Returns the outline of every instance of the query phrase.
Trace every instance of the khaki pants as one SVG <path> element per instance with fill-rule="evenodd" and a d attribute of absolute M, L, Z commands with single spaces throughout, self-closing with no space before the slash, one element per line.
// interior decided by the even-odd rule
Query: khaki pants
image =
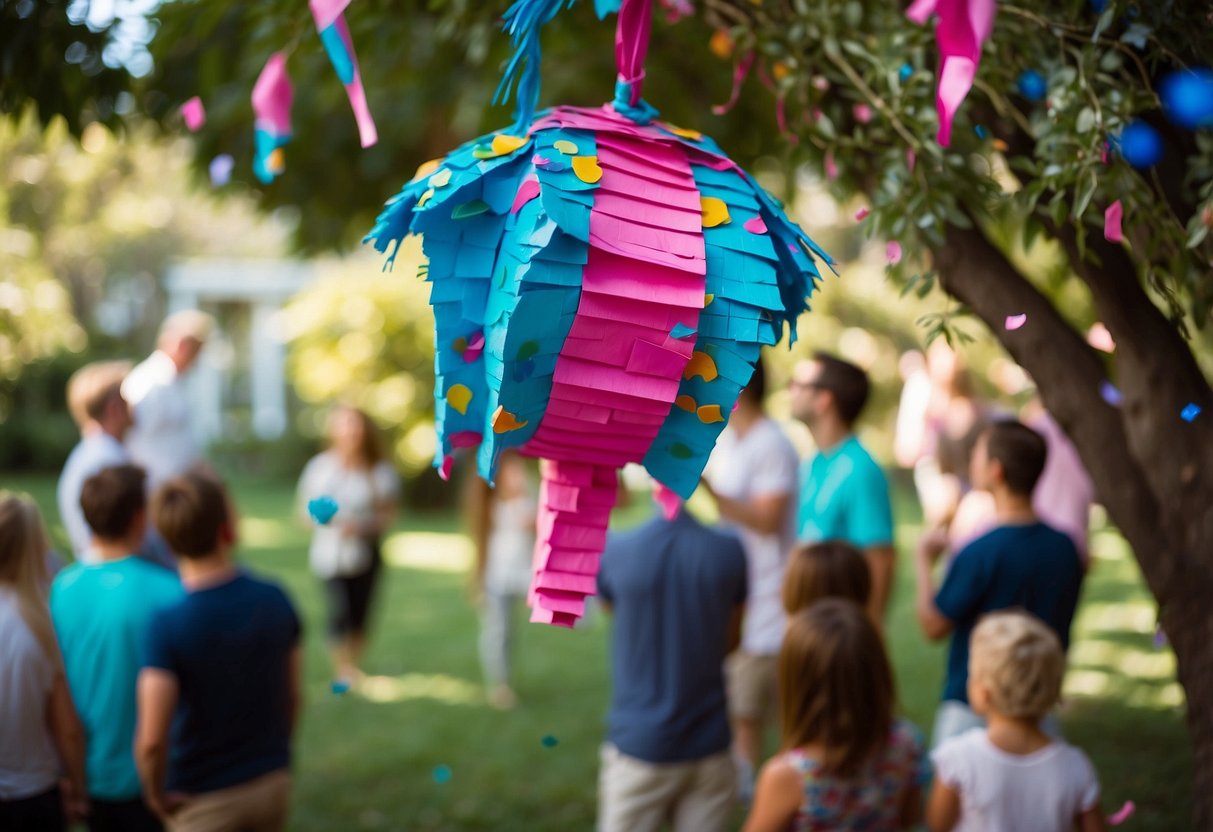
<path fill-rule="evenodd" d="M 737 782 L 736 768 L 728 751 L 689 762 L 662 764 L 650 763 L 624 754 L 609 742 L 602 747 L 599 783 L 598 832 L 654 832 L 668 822 L 676 832 L 721 832 L 728 828 L 735 805 Z"/>
<path fill-rule="evenodd" d="M 731 717 L 756 721 L 760 726 L 765 724 L 769 718 L 777 717 L 778 704 L 777 681 L 777 656 L 770 656 L 751 654 L 739 649 L 728 655 L 725 661 L 725 672 L 729 710 Z"/>
<path fill-rule="evenodd" d="M 194 796 L 168 820 L 167 829 L 171 832 L 279 832 L 285 829 L 289 806 L 291 779 L 288 769 L 280 769 L 232 787 Z"/>

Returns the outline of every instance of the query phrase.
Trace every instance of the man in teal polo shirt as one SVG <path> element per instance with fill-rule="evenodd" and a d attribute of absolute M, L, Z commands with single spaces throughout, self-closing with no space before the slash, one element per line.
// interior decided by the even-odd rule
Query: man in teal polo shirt
<path fill-rule="evenodd" d="M 890 592 L 895 560 L 893 546 L 893 524 L 888 484 L 884 472 L 854 435 L 854 425 L 867 401 L 870 384 L 862 368 L 820 351 L 813 359 L 796 365 L 791 382 L 792 414 L 809 428 L 819 451 L 802 465 L 798 528 L 801 541 L 843 540 L 862 550 L 872 571 L 872 592 L 868 611 L 878 624 L 882 621 Z"/>
<path fill-rule="evenodd" d="M 140 649 L 154 614 L 185 597 L 177 574 L 134 555 L 144 541 L 147 524 L 144 470 L 131 464 L 105 468 L 83 482 L 80 499 L 83 515 L 93 534 L 90 550 L 98 560 L 90 565 L 78 563 L 60 572 L 52 585 L 50 603 L 53 622 L 63 654 L 67 680 L 86 732 L 86 764 L 88 795 L 91 803 L 89 829 L 152 832 L 163 826 L 144 804 L 133 755 L 136 716 L 136 681 L 141 665 Z"/>

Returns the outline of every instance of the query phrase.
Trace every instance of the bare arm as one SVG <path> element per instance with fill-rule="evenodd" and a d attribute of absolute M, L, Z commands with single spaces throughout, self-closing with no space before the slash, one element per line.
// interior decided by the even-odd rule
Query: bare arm
<path fill-rule="evenodd" d="M 866 548 L 863 553 L 868 563 L 872 581 L 872 589 L 868 605 L 869 615 L 878 628 L 883 629 L 883 622 L 891 594 L 896 557 L 892 546 L 885 545 Z"/>
<path fill-rule="evenodd" d="M 1076 820 L 1076 828 L 1081 832 L 1106 832 L 1107 826 L 1105 819 L 1101 811 L 1100 807 L 1097 803 L 1094 807 L 1080 814 Z"/>
<path fill-rule="evenodd" d="M 74 821 L 81 819 L 88 814 L 87 785 L 85 775 L 85 735 L 74 706 L 65 676 L 58 672 L 48 696 L 47 719 L 49 731 L 66 773 L 65 793 L 64 797 L 68 812 Z"/>
<path fill-rule="evenodd" d="M 926 821 L 930 832 L 950 832 L 960 818 L 960 800 L 959 793 L 953 788 L 942 783 L 937 775 L 934 781 L 926 812 Z"/>
<path fill-rule="evenodd" d="M 920 547 L 915 556 L 916 586 L 916 612 L 921 627 L 927 638 L 934 641 L 946 637 L 954 628 L 953 622 L 941 613 L 935 604 L 934 597 L 935 590 L 932 573 L 933 560 L 930 551 Z"/>
<path fill-rule="evenodd" d="M 166 819 L 179 804 L 181 799 L 166 795 L 165 788 L 170 726 L 178 699 L 178 681 L 174 674 L 160 668 L 145 668 L 140 672 L 137 685 L 137 722 L 134 751 L 135 761 L 142 787 L 145 802 L 156 815 Z"/>
<path fill-rule="evenodd" d="M 741 832 L 781 832 L 789 828 L 802 801 L 802 787 L 800 775 L 792 766 L 780 757 L 776 757 L 764 765 L 758 779 L 753 804 Z"/>
<path fill-rule="evenodd" d="M 701 483 L 716 502 L 719 514 L 724 519 L 734 524 L 744 526 L 760 534 L 773 534 L 784 531 L 791 495 L 786 493 L 759 495 L 747 500 L 736 500 L 717 494 L 706 479 L 701 479 Z"/>

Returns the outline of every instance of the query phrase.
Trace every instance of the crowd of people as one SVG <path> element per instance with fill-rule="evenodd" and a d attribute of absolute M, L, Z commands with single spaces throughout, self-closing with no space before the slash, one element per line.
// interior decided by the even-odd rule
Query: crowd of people
<path fill-rule="evenodd" d="M 1044 413 L 1035 415 L 1041 431 L 956 396 L 973 394 L 949 372 L 941 411 L 973 419 L 944 418 L 934 447 L 900 445 L 923 493 L 929 527 L 914 552 L 917 618 L 926 639 L 950 638 L 946 679 L 928 750 L 920 729 L 897 714 L 897 694 L 883 630 L 896 564 L 889 480 L 854 432 L 870 393 L 864 370 L 828 354 L 796 366 L 790 388 L 793 416 L 808 427 L 818 450 L 805 462 L 764 407 L 766 376 L 761 364 L 742 395 L 701 480 L 721 519 L 707 526 L 657 485 L 662 511 L 637 529 L 611 534 L 601 560 L 597 595 L 610 618 L 612 691 L 599 772 L 599 830 L 725 830 L 747 806 L 746 830 L 893 830 L 925 824 L 932 830 L 1102 829 L 1097 775 L 1082 752 L 1064 742 L 1054 712 L 1064 676 L 1065 652 L 1087 562 L 1085 513 L 1092 499 L 1072 451 Z M 184 311 L 164 322 L 156 352 L 143 363 L 105 362 L 85 366 L 69 382 L 67 401 L 82 434 L 61 475 L 57 499 L 75 562 L 55 557 L 37 505 L 22 495 L 0 497 L 0 829 L 52 830 L 85 821 L 91 830 L 277 830 L 285 827 L 289 804 L 291 740 L 299 710 L 301 621 L 284 590 L 236 565 L 238 512 L 195 444 L 183 383 L 214 325 L 201 313 Z M 365 413 L 342 405 L 329 415 L 327 448 L 307 464 L 298 483 L 300 514 L 312 527 L 309 565 L 324 587 L 335 692 L 357 686 L 381 564 L 381 539 L 394 518 L 401 486 Z M 480 652 L 490 704 L 506 710 L 516 703 L 510 660 L 513 628 L 530 580 L 536 502 L 526 462 L 506 454 L 494 489 L 472 483 L 466 524 L 477 554 L 472 580 L 483 613 Z M 961 449 L 946 467 L 929 460 L 959 423 Z M 1033 498 L 1047 485 L 1065 516 L 1049 524 Z M 779 752 L 766 758 L 776 726 Z"/>

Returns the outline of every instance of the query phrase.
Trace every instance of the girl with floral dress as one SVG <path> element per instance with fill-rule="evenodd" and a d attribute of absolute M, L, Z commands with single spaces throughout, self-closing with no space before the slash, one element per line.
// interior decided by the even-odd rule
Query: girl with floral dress
<path fill-rule="evenodd" d="M 922 739 L 911 723 L 893 716 L 895 696 L 892 673 L 882 640 L 862 608 L 852 601 L 826 598 L 795 614 L 789 621 L 778 664 L 783 751 L 764 765 L 744 832 L 772 832 L 792 829 L 801 832 L 878 832 L 911 828 L 922 819 L 922 788 L 928 776 Z"/>

